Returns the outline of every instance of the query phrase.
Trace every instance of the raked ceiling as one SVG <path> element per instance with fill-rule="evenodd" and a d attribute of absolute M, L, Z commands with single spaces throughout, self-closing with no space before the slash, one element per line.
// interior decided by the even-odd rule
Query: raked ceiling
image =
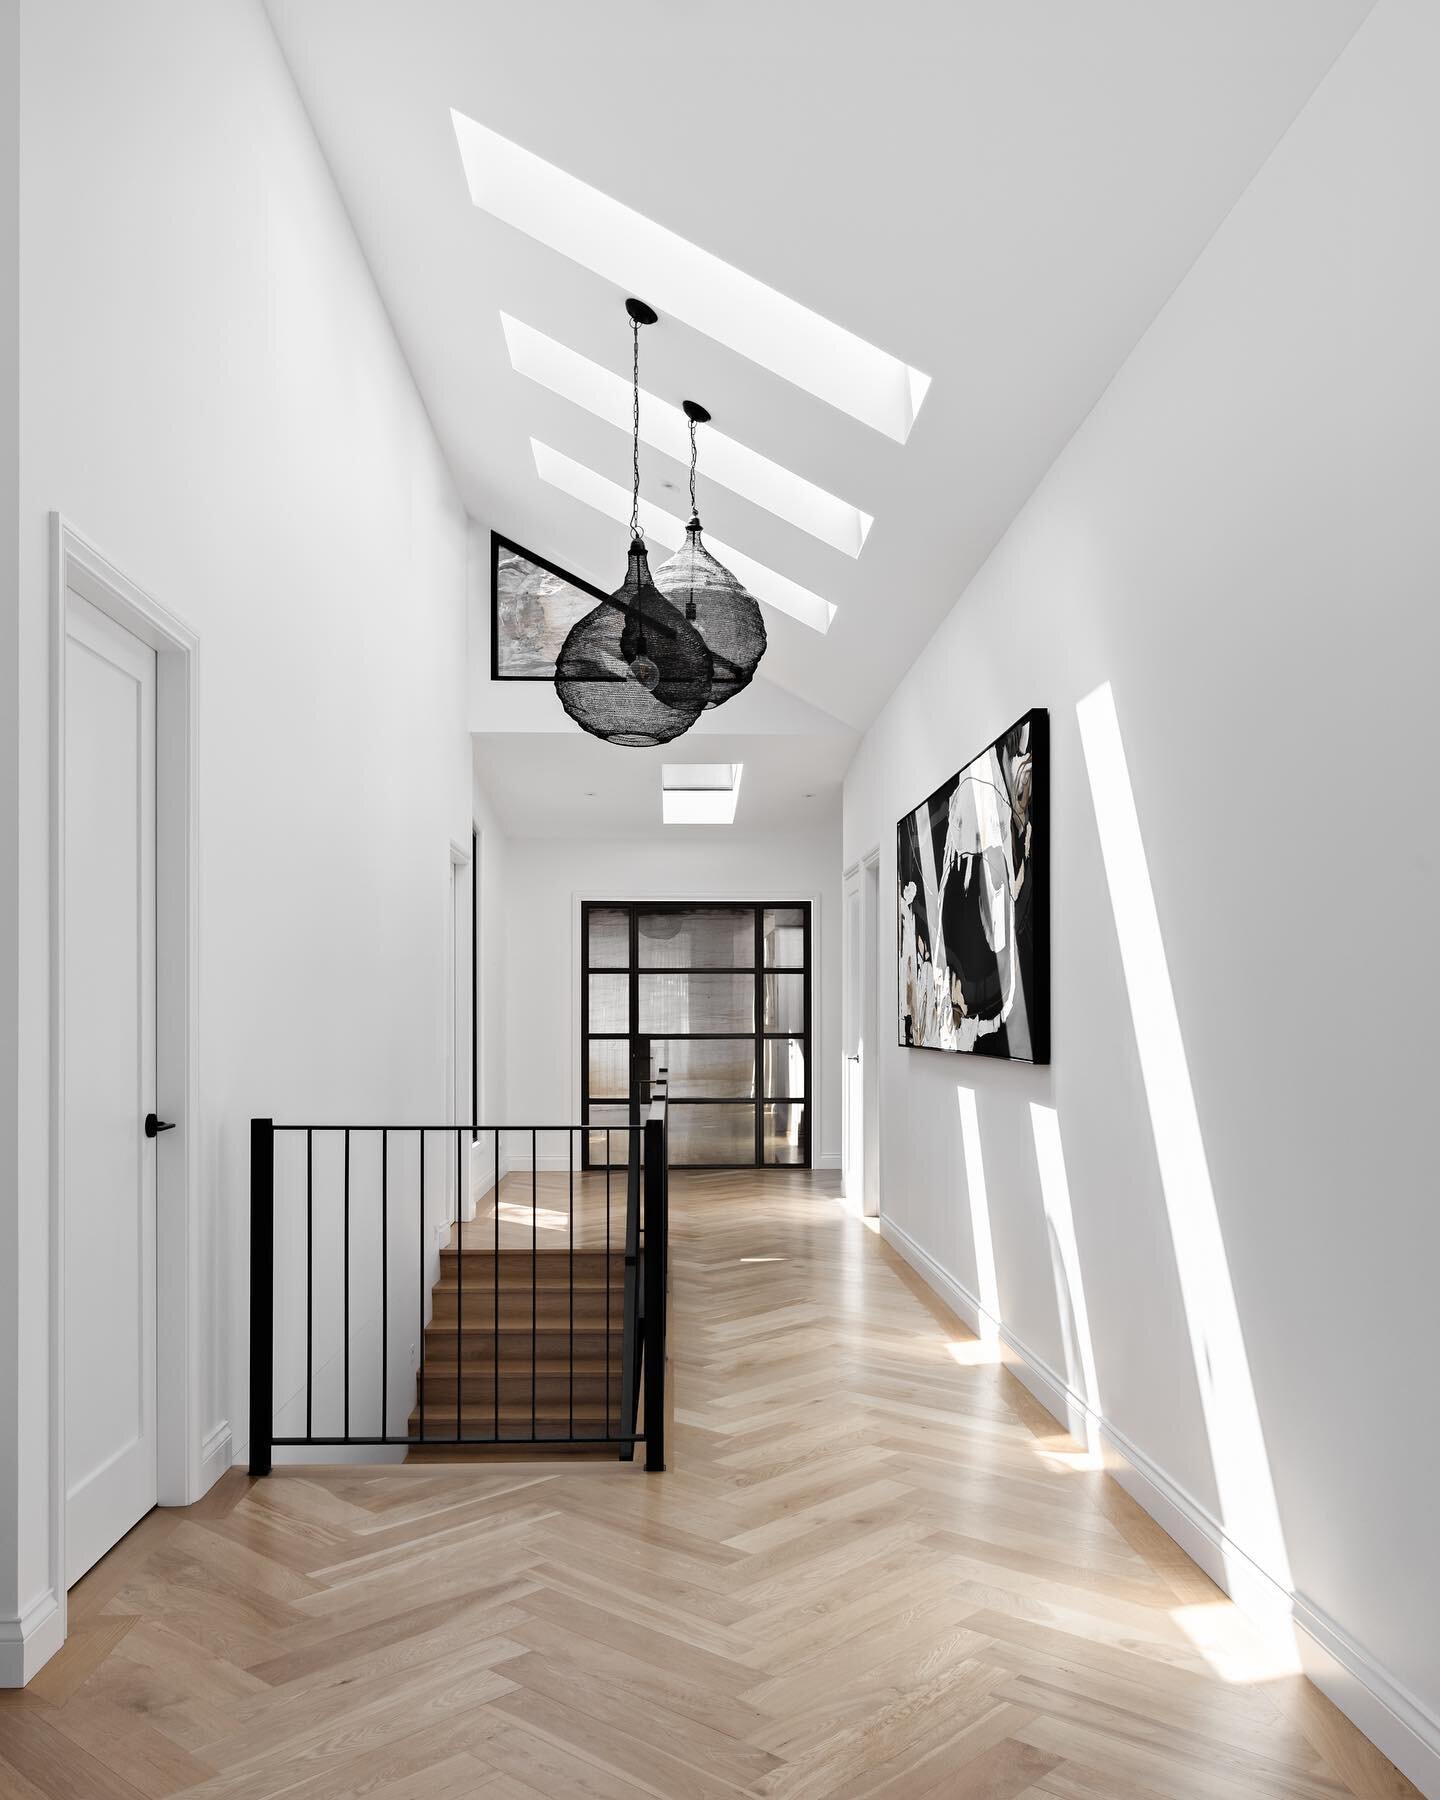
<path fill-rule="evenodd" d="M 591 0 L 266 0 L 278 35 L 466 504 L 475 518 L 610 589 L 624 572 L 625 530 L 537 476 L 531 437 L 627 485 L 629 453 L 623 434 L 512 370 L 501 310 L 620 374 L 628 374 L 629 342 L 620 289 L 472 205 L 450 116 L 452 107 L 928 374 L 933 381 L 907 442 L 901 445 L 671 317 L 644 335 L 642 385 L 668 400 L 701 399 L 724 432 L 875 516 L 857 560 L 701 477 L 706 532 L 835 603 L 828 635 L 771 612 L 767 678 L 854 727 L 872 717 L 1369 10 L 1372 0 L 1084 0 L 934 0 L 886 9 L 872 0 L 631 0 L 626 6 Z M 642 485 L 647 499 L 683 514 L 684 466 L 646 449 Z"/>

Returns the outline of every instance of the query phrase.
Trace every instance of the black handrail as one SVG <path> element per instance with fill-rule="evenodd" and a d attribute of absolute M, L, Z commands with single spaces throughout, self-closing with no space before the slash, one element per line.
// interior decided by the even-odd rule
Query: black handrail
<path fill-rule="evenodd" d="M 644 1195 L 645 1207 L 642 1282 L 644 1301 L 643 1329 L 644 1433 L 647 1471 L 660 1472 L 665 1468 L 665 1438 L 666 1329 L 668 1277 L 668 1169 L 666 1092 L 664 1086 L 651 1105 L 644 1129 Z"/>
<path fill-rule="evenodd" d="M 504 1127 L 469 1125 L 296 1125 L 260 1118 L 251 1120 L 250 1473 L 271 1473 L 274 1446 L 391 1447 L 486 1445 L 614 1446 L 621 1459 L 632 1460 L 637 1441 L 646 1444 L 646 1470 L 664 1468 L 665 1283 L 668 1209 L 663 1071 L 655 1098 L 631 1124 Z M 293 1290 L 304 1313 L 304 1387 L 284 1399 L 304 1419 L 304 1433 L 276 1431 L 276 1138 L 291 1132 L 304 1136 L 304 1301 L 298 1266 Z M 353 1204 L 358 1146 L 365 1137 L 379 1140 L 380 1407 L 378 1432 L 352 1431 L 351 1313 L 352 1227 L 366 1210 Z M 595 1368 L 581 1370 L 590 1385 L 577 1419 L 575 1158 L 578 1134 L 606 1132 L 603 1270 L 599 1299 L 603 1318 L 603 1420 L 594 1395 Z M 408 1303 L 391 1293 L 391 1226 L 413 1205 L 418 1225 L 418 1350 L 415 1403 L 403 1435 L 392 1431 L 388 1383 L 391 1326 L 408 1319 Z M 517 1300 L 523 1289 L 502 1281 L 502 1192 L 501 1136 L 512 1132 L 530 1136 L 530 1244 L 514 1250 L 514 1269 L 529 1264 L 529 1317 Z M 466 1280 L 465 1259 L 480 1248 L 465 1236 L 466 1139 L 478 1143 L 484 1133 L 494 1145 L 492 1279 L 479 1287 Z M 425 1183 L 427 1139 L 438 1132 L 455 1134 L 456 1222 L 450 1242 L 431 1263 Z M 611 1139 L 628 1134 L 619 1410 L 612 1401 Z M 324 1220 L 339 1215 L 343 1240 L 333 1259 L 343 1279 L 342 1350 L 317 1369 L 317 1268 L 324 1269 Z M 540 1247 L 539 1138 L 564 1132 L 569 1170 L 556 1202 L 569 1198 L 563 1246 Z M 334 1197 L 318 1190 L 317 1152 L 331 1134 L 343 1139 L 343 1178 Z M 451 1326 L 436 1315 L 441 1290 L 454 1302 L 454 1420 L 443 1392 Z M 408 1133 L 418 1136 L 419 1194 L 407 1196 L 397 1149 Z M 344 1396 L 332 1406 L 317 1399 L 317 1374 L 339 1362 Z M 545 1370 L 542 1418 L 541 1333 L 566 1340 L 563 1363 Z M 487 1349 L 493 1361 L 490 1419 L 476 1404 Z M 528 1374 L 528 1423 L 512 1398 Z M 602 1251 L 594 1244 L 578 1251 L 591 1270 Z M 586 1332 L 596 1357 L 598 1329 L 592 1314 Z M 539 1319 L 542 1297 L 549 1300 L 553 1315 L 544 1327 Z M 442 1367 L 427 1370 L 427 1338 Z M 551 1281 L 540 1287 L 540 1269 L 552 1257 Z M 503 1383 L 504 1342 L 508 1337 L 511 1361 Z M 528 1361 L 518 1348 L 529 1325 Z"/>

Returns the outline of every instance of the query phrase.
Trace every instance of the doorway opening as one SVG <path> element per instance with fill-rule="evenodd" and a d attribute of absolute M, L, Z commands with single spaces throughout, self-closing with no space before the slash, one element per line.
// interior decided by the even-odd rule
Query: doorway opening
<path fill-rule="evenodd" d="M 474 828 L 469 847 L 452 839 L 450 847 L 447 930 L 446 1108 L 450 1124 L 476 1123 L 474 1053 L 475 1026 L 474 963 Z M 453 1164 L 447 1174 L 447 1217 L 452 1224 L 463 1209 L 465 1218 L 474 1218 L 473 1182 L 468 1193 L 460 1192 L 461 1167 Z"/>
<path fill-rule="evenodd" d="M 193 1003 L 197 985 L 194 754 L 194 633 L 129 581 L 58 515 L 52 515 L 51 1022 L 51 1339 L 55 1361 L 50 1417 L 52 1614 L 34 1666 L 64 1640 L 66 1590 L 153 1505 L 192 1503 L 231 1462 L 231 1429 L 202 1415 L 199 1288 L 198 1157 Z"/>
<path fill-rule="evenodd" d="M 668 1140 L 671 1165 L 699 1168 L 811 1165 L 811 902 L 587 902 L 582 903 L 581 1077 L 585 1166 L 605 1166 L 625 1160 L 628 1140 L 623 1132 L 608 1139 L 603 1126 L 629 1124 L 655 1072 L 668 1071 Z"/>
<path fill-rule="evenodd" d="M 843 1017 L 843 1187 L 846 1200 L 865 1217 L 877 1217 L 880 1209 L 879 1000 L 879 869 L 877 849 L 847 872 L 844 879 L 844 919 L 845 987 Z"/>

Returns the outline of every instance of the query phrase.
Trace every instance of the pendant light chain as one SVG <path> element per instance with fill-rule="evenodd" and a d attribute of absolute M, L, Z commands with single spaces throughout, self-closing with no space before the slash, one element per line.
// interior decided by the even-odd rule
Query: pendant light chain
<path fill-rule="evenodd" d="M 640 534 L 639 513 L 640 469 L 639 453 L 640 431 L 640 410 L 638 360 L 639 322 L 632 319 L 633 351 L 632 376 L 632 445 L 633 467 L 631 530 L 632 539 Z"/>
<path fill-rule="evenodd" d="M 654 585 L 678 609 L 699 634 L 713 657 L 714 679 L 706 705 L 712 709 L 730 699 L 751 681 L 767 647 L 767 635 L 759 604 L 733 573 L 725 568 L 702 543 L 697 494 L 698 474 L 698 426 L 711 423 L 712 415 L 700 402 L 686 398 L 682 403 L 690 434 L 690 518 L 683 543 L 655 574 Z"/>
<path fill-rule="evenodd" d="M 639 343 L 640 321 L 632 317 L 633 356 L 632 361 L 632 511 L 630 524 L 632 543 L 640 536 L 639 508 L 640 476 L 639 446 L 640 442 L 639 357 L 638 349 Z M 630 608 L 637 628 L 635 642 L 635 660 L 648 658 L 644 613 L 637 605 Z"/>

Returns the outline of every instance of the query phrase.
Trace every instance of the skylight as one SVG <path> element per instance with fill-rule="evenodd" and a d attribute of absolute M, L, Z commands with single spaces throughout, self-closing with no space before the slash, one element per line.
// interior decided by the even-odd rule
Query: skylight
<path fill-rule="evenodd" d="M 710 538 L 710 549 L 759 600 L 821 633 L 828 631 L 836 610 L 835 605 L 740 552 Z M 621 524 L 629 525 L 631 493 L 602 475 L 536 439 L 530 439 L 537 472 L 542 479 Z M 683 541 L 685 524 L 678 518 L 642 499 L 640 503 L 641 531 L 672 549 Z"/>
<path fill-rule="evenodd" d="M 708 425 L 701 436 L 702 475 L 852 557 L 860 555 L 873 517 Z M 500 315 L 513 368 L 519 373 L 629 434 L 632 426 L 632 398 L 630 382 L 503 311 Z M 641 390 L 640 435 L 645 442 L 685 464 L 690 459 L 688 422 L 680 408 Z"/>
<path fill-rule="evenodd" d="M 929 376 L 910 366 L 452 108 L 452 120 L 473 204 L 677 319 L 898 442 L 905 443 L 930 384 Z"/>
<path fill-rule="evenodd" d="M 662 819 L 664 824 L 707 824 L 728 825 L 734 822 L 744 764 L 662 763 Z"/>

